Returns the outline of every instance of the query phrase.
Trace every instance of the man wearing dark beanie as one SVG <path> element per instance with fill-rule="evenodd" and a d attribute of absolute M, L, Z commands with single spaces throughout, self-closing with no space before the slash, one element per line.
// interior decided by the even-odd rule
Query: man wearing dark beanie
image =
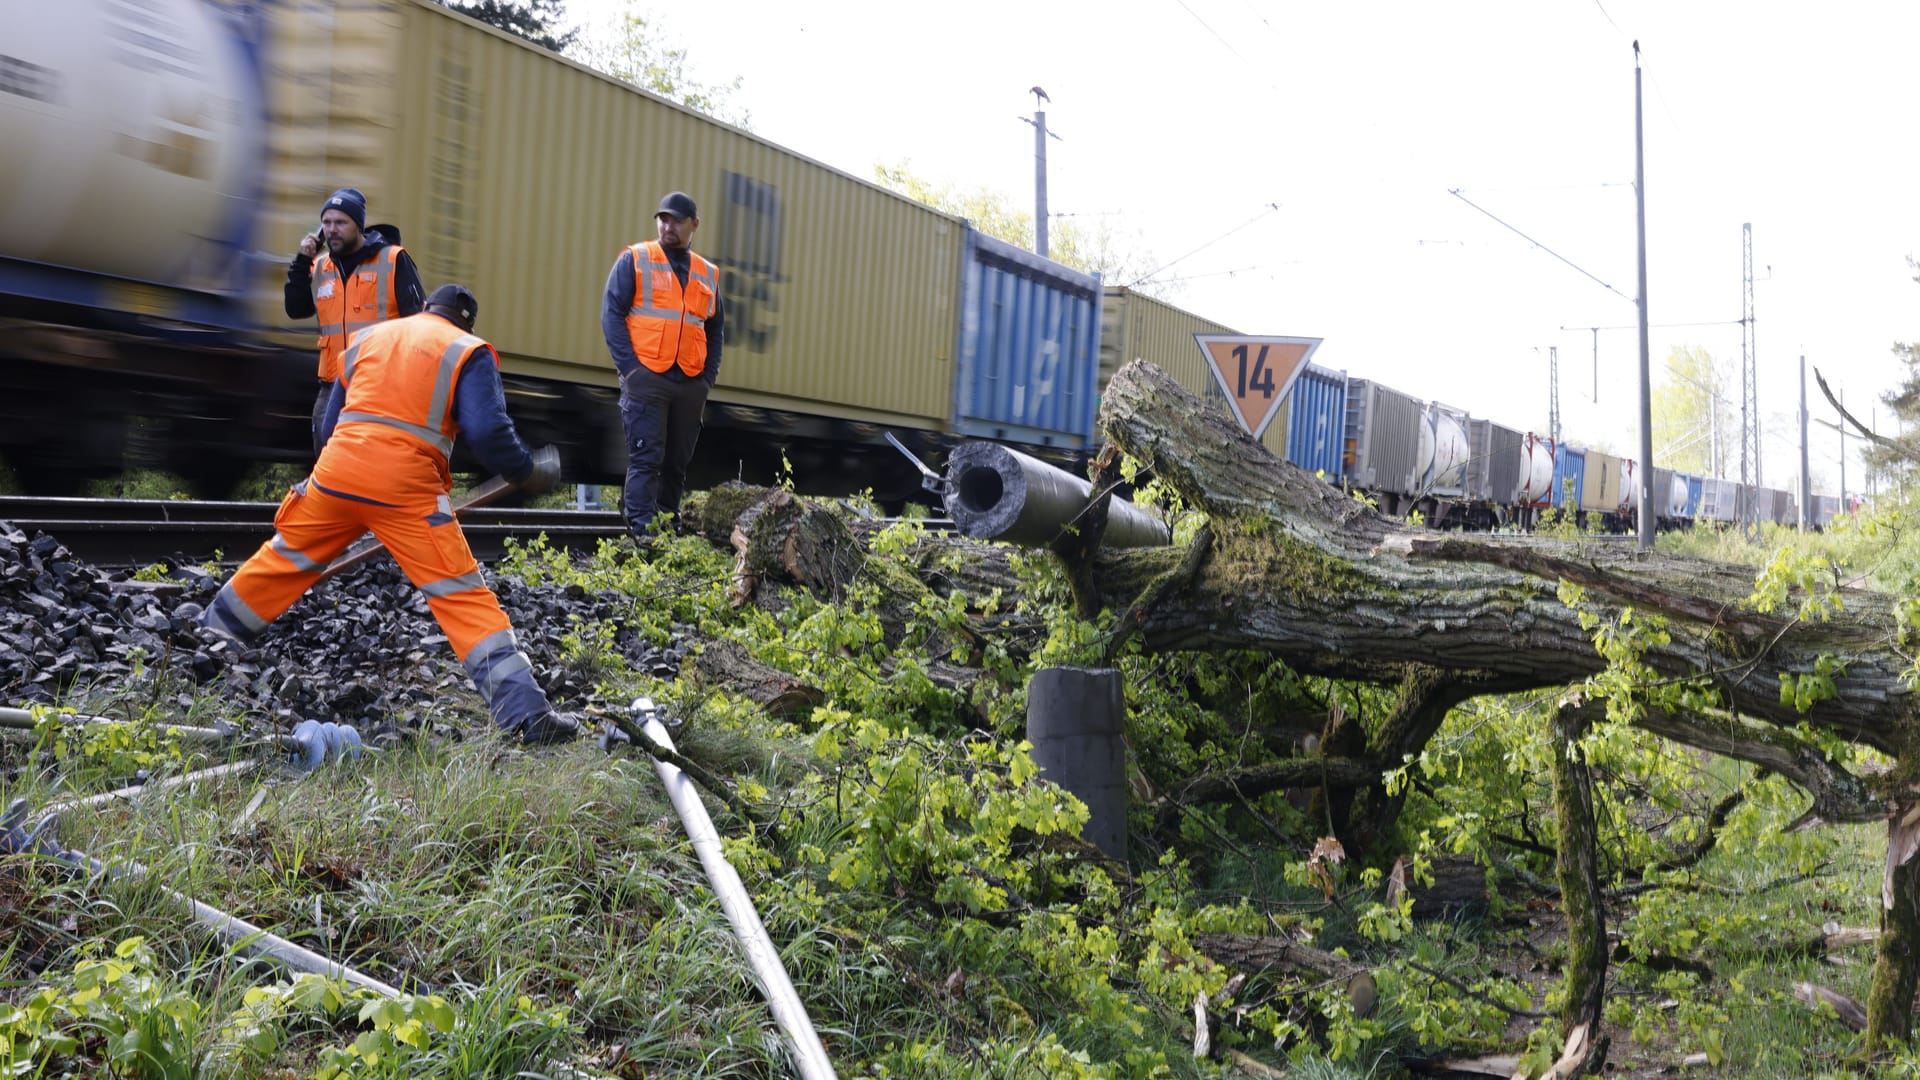
<path fill-rule="evenodd" d="M 421 312 L 426 299 L 416 266 L 401 244 L 398 229 L 390 225 L 366 226 L 366 198 L 360 190 L 349 187 L 336 190 L 322 205 L 319 228 L 303 238 L 288 270 L 284 298 L 285 312 L 293 320 L 319 316 L 319 386 L 313 412 L 313 444 L 318 455 L 320 419 L 340 375 L 341 359 L 354 332 L 382 321 Z"/>

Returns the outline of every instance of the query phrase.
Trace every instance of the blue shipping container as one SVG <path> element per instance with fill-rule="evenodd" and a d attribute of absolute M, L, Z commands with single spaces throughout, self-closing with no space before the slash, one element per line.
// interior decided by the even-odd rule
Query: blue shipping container
<path fill-rule="evenodd" d="M 1586 450 L 1568 446 L 1561 448 L 1556 456 L 1552 502 L 1553 506 L 1578 514 L 1583 492 L 1585 474 Z"/>
<path fill-rule="evenodd" d="M 1684 516 L 1690 519 L 1698 517 L 1702 491 L 1702 477 L 1689 474 L 1686 478 L 1687 488 L 1687 502 Z"/>
<path fill-rule="evenodd" d="M 1343 439 L 1347 393 L 1347 378 L 1344 371 L 1335 372 L 1309 364 L 1296 380 L 1290 392 L 1292 401 L 1287 438 L 1287 460 L 1309 471 L 1322 472 L 1329 481 L 1339 483 L 1343 472 Z"/>
<path fill-rule="evenodd" d="M 1076 271 L 968 228 L 963 254 L 956 368 L 954 429 L 961 434 L 1033 445 L 1077 449 L 1090 446 L 1097 402 L 1101 289 L 1100 277 Z"/>

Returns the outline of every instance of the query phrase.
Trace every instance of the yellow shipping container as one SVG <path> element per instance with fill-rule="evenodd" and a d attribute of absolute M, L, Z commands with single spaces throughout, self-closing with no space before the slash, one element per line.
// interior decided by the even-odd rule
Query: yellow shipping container
<path fill-rule="evenodd" d="M 1193 335 L 1198 334 L 1233 334 L 1241 332 L 1127 287 L 1110 285 L 1104 289 L 1100 351 L 1101 355 L 1099 382 L 1102 390 L 1121 366 L 1134 359 L 1144 359 L 1165 369 L 1182 387 L 1202 396 L 1208 405 L 1232 416 L 1226 397 Z M 1277 457 L 1285 458 L 1292 401 L 1291 392 L 1275 406 L 1276 414 L 1262 435 L 1262 444 Z"/>
<path fill-rule="evenodd" d="M 951 417 L 963 222 L 518 40 L 425 0 L 338 0 L 324 5 L 275 5 L 268 56 L 273 162 L 263 243 L 290 256 L 332 189 L 358 186 L 368 197 L 368 221 L 396 224 L 429 289 L 449 280 L 468 284 L 480 299 L 479 333 L 497 345 L 507 372 L 612 388 L 616 382 L 598 321 L 606 274 L 625 245 L 654 237 L 653 214 L 661 194 L 683 189 L 697 201 L 702 223 L 692 246 L 721 267 L 728 334 L 716 402 L 917 428 L 939 428 Z M 277 262 L 261 296 L 264 323 L 285 326 Z"/>

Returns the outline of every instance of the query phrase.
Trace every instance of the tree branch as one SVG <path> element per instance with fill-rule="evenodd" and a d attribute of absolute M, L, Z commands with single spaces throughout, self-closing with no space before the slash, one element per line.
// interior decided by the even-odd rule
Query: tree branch
<path fill-rule="evenodd" d="M 1876 433 L 1853 416 L 1837 399 L 1817 367 L 1814 370 L 1817 383 L 1821 392 L 1842 417 L 1858 431 L 1861 436 L 1910 463 L 1920 464 L 1920 457 L 1900 444 Z"/>

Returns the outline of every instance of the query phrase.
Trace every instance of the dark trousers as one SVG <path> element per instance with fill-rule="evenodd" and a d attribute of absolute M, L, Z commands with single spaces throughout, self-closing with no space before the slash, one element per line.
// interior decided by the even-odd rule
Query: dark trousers
<path fill-rule="evenodd" d="M 321 447 L 321 429 L 335 384 L 330 381 L 321 381 L 318 385 L 318 390 L 312 414 L 311 431 L 314 453 L 317 460 Z"/>
<path fill-rule="evenodd" d="M 661 374 L 642 368 L 623 380 L 621 407 L 629 458 L 622 505 L 628 529 L 637 538 L 645 538 L 658 512 L 677 512 L 684 489 L 686 471 L 701 432 L 703 411 L 710 385 L 702 378 L 686 376 L 676 368 Z"/>

